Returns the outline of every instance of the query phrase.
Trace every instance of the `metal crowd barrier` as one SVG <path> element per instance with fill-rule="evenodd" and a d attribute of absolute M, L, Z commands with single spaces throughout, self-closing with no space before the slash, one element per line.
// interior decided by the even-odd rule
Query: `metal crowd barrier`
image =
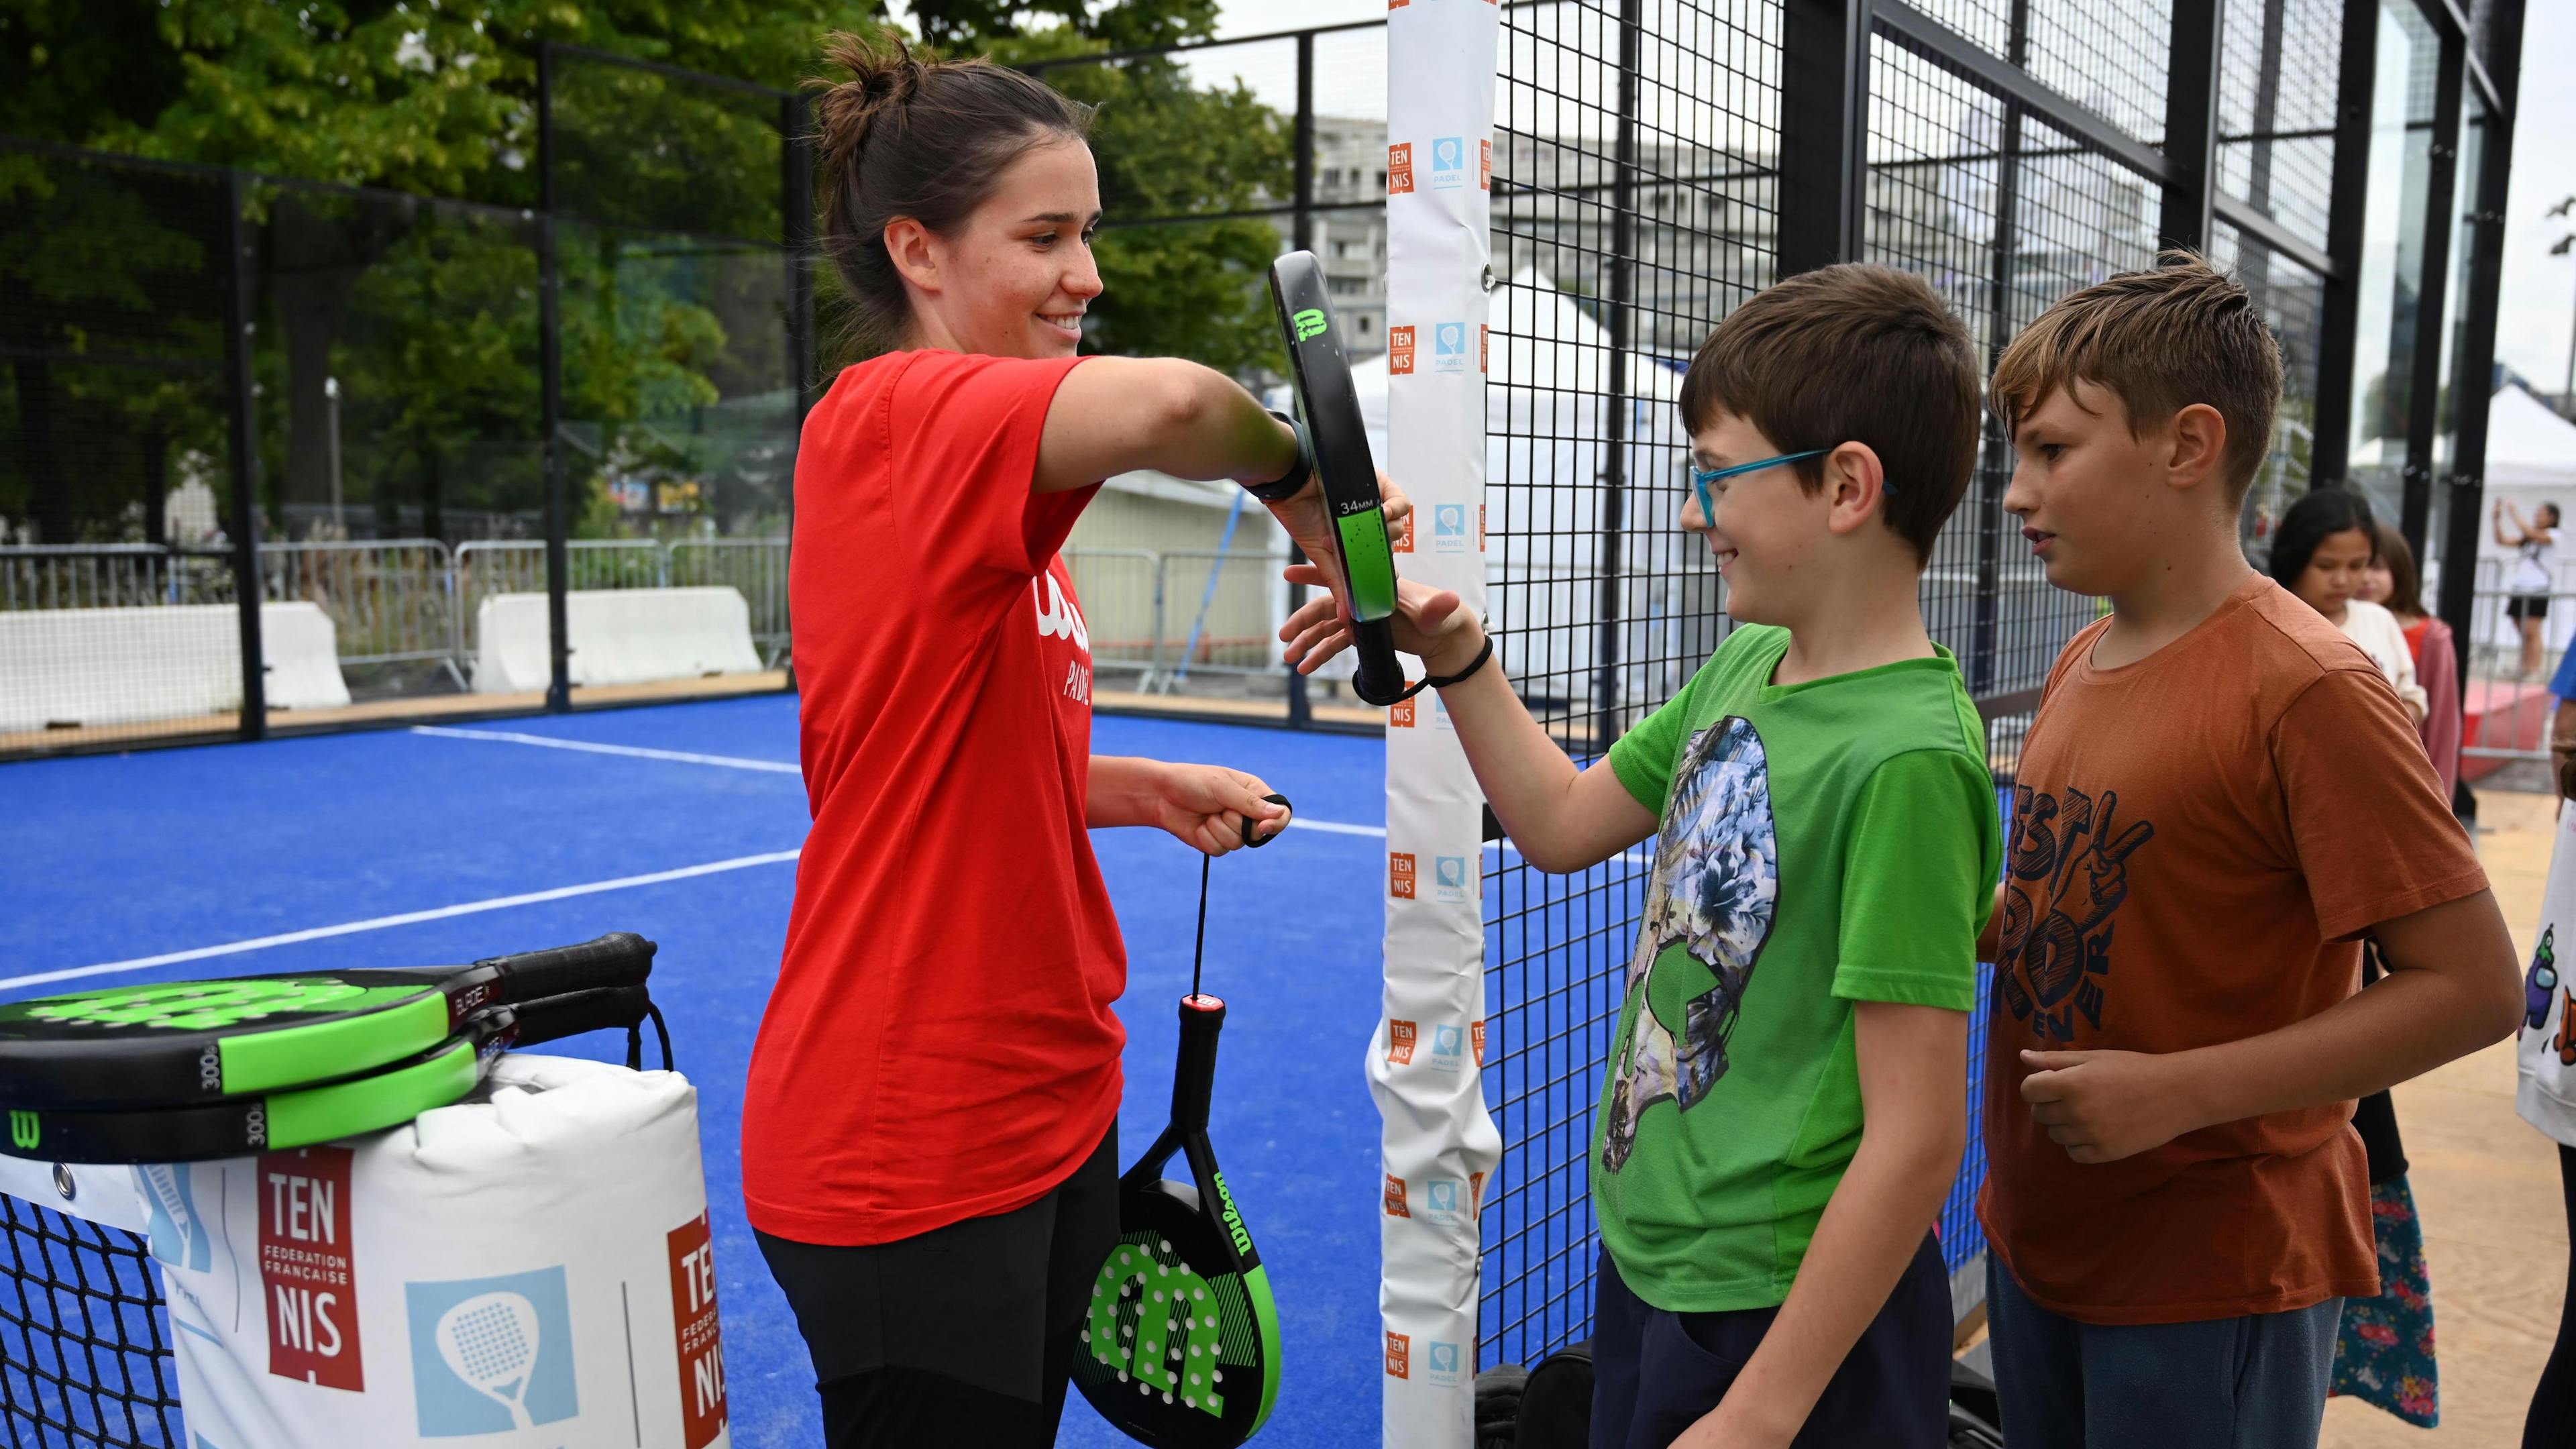
<path fill-rule="evenodd" d="M 334 620 L 342 666 L 435 663 L 462 689 L 469 687 L 473 619 L 484 597 L 546 588 L 545 544 L 536 540 L 472 540 L 451 546 L 435 538 L 266 543 L 260 549 L 261 597 L 268 602 L 314 602 Z M 1272 637 L 1284 599 L 1275 557 L 1266 552 L 1164 552 L 1142 549 L 1068 549 L 1064 553 L 1088 622 L 1095 669 L 1133 672 L 1138 691 L 1175 692 L 1193 671 L 1216 676 L 1284 675 Z M 227 548 L 112 544 L 0 547 L 0 611 L 235 603 L 231 552 Z M 764 664 L 776 667 L 790 650 L 787 538 L 568 540 L 568 587 L 575 590 L 731 586 L 744 595 Z"/>

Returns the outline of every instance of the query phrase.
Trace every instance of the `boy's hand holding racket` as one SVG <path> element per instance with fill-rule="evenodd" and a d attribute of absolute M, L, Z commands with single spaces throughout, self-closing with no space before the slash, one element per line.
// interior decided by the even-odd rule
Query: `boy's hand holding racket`
<path fill-rule="evenodd" d="M 1467 666 L 1481 650 L 1486 638 L 1480 621 L 1462 607 L 1458 593 L 1400 577 L 1396 582 L 1397 608 L 1390 621 L 1395 649 L 1420 657 L 1431 676 L 1449 677 Z M 1287 664 L 1307 674 L 1354 644 L 1350 613 L 1337 595 L 1313 599 L 1291 614 L 1279 634 Z M 1329 581 L 1323 570 L 1313 563 L 1291 565 L 1283 575 L 1291 583 L 1321 584 Z"/>

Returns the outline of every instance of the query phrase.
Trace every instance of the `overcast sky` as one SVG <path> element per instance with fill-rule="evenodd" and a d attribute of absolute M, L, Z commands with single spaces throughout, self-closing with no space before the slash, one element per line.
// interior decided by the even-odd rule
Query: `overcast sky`
<path fill-rule="evenodd" d="M 2551 221 L 2543 213 L 2576 191 L 2576 88 L 2551 78 L 2554 67 L 2535 61 L 2559 56 L 2562 77 L 2565 58 L 2576 53 L 2576 7 L 2563 0 L 2528 0 L 2524 52 L 2525 60 L 2507 216 L 2507 239 L 2499 322 L 2499 358 L 2550 390 L 2564 387 L 2576 310 L 2576 247 L 2567 256 L 2551 257 L 2547 248 L 2576 229 L 2576 212 Z"/>
<path fill-rule="evenodd" d="M 2547 389 L 2564 387 L 2576 324 L 2576 247 L 2567 256 L 2551 257 L 2547 248 L 2576 229 L 2576 211 L 2552 221 L 2544 212 L 2576 191 L 2576 88 L 2549 79 L 2549 68 L 2527 66 L 2516 136 L 2514 173 L 2508 207 L 2507 246 L 2499 324 L 2499 358 Z M 1220 34 L 1237 36 L 1384 17 L 1384 0 L 1223 0 Z M 2564 0 L 2527 0 L 2525 57 L 2576 56 L 2576 4 Z"/>

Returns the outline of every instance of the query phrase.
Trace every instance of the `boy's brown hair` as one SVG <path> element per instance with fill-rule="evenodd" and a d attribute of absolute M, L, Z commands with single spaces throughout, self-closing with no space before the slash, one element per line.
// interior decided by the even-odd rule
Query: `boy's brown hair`
<path fill-rule="evenodd" d="M 2227 438 L 2222 463 L 2229 511 L 2238 507 L 2268 452 L 2283 383 L 2279 344 L 2245 288 L 2191 251 L 2165 252 L 2163 265 L 2153 270 L 2121 274 L 2066 296 L 2019 333 L 2005 349 L 1995 369 L 1990 399 L 2009 435 L 2052 394 L 2080 380 L 2115 394 L 2133 436 L 2161 427 L 2184 407 L 2197 403 L 2214 407 L 2226 422 Z"/>
<path fill-rule="evenodd" d="M 1881 510 L 1886 521 L 1927 563 L 1941 528 L 1966 490 L 1981 440 L 1978 363 L 1964 328 L 1921 277 L 1884 267 L 1843 263 L 1795 275 L 1755 295 L 1726 318 L 1700 347 L 1685 376 L 1680 399 L 1685 428 L 1696 434 L 1722 411 L 1743 418 L 1786 453 L 1828 449 L 1856 440 L 1878 454 L 1887 486 Z M 1811 494 L 1823 487 L 1823 458 L 1793 464 L 1801 486 Z"/>

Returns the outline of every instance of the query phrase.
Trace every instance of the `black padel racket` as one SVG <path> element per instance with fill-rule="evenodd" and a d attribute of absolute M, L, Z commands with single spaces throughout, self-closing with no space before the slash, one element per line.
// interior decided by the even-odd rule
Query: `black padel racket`
<path fill-rule="evenodd" d="M 375 1071 L 326 1085 L 171 1107 L 97 1111 L 11 1109 L 8 1136 L 0 1154 L 63 1163 L 158 1163 L 210 1160 L 317 1144 L 403 1124 L 426 1111 L 455 1102 L 473 1090 L 502 1051 L 597 1030 L 623 1028 L 633 1032 L 653 1012 L 646 987 L 630 986 L 581 992 L 487 1009 L 467 1019 L 458 1034 L 427 1052 Z"/>
<path fill-rule="evenodd" d="M 176 1106 L 302 1087 L 361 1073 L 441 1045 L 484 1007 L 641 983 L 648 979 L 656 944 L 632 932 L 614 932 L 580 944 L 494 957 L 463 966 L 332 970 L 106 988 L 0 1004 L 0 1102 L 23 1108 L 106 1109 Z"/>
<path fill-rule="evenodd" d="M 1376 471 L 1321 266 L 1312 252 L 1294 251 L 1276 258 L 1270 271 L 1270 288 L 1290 359 L 1292 385 L 1309 432 L 1324 493 L 1333 520 L 1354 621 L 1355 667 L 1353 690 L 1363 701 L 1384 707 L 1407 697 L 1408 690 L 1388 625 L 1396 607 L 1395 566 Z"/>
<path fill-rule="evenodd" d="M 1266 1271 L 1220 1172 L 1207 1134 L 1218 1041 L 1225 1003 L 1198 990 L 1203 953 L 1208 873 L 1204 857 L 1192 993 L 1180 1002 L 1180 1032 L 1170 1123 L 1120 1181 L 1120 1236 L 1099 1270 L 1072 1377 L 1102 1418 L 1141 1443 L 1178 1449 L 1222 1449 L 1241 1444 L 1261 1428 L 1275 1403 L 1282 1355 L 1278 1322 Z M 1166 1180 L 1162 1170 L 1176 1153 L 1186 1158 L 1191 1182 Z M 1258 847 L 1276 836 L 1255 839 L 1246 820 L 1245 844 Z"/>

